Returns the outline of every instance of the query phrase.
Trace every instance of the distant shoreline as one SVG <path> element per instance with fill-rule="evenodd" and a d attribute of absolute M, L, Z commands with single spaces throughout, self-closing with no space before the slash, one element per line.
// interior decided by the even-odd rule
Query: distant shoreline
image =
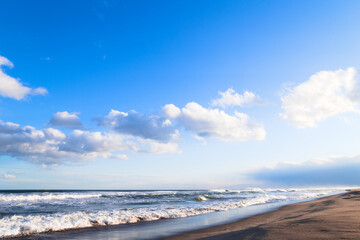
<path fill-rule="evenodd" d="M 310 201 L 307 201 L 294 204 L 286 205 L 277 210 L 252 216 L 235 222 L 189 232 L 174 236 L 163 238 L 160 240 L 176 240 L 185 239 L 189 240 L 200 239 L 218 240 L 245 239 L 360 239 L 360 188 L 344 193 L 325 197 Z"/>

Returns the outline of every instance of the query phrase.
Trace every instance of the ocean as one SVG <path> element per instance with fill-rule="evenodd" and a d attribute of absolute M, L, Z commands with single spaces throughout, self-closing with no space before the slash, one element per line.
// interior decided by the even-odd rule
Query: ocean
<path fill-rule="evenodd" d="M 24 236 L 46 232 L 60 231 L 105 226 L 154 221 L 162 219 L 174 219 L 225 211 L 257 205 L 262 205 L 300 200 L 304 200 L 342 192 L 346 188 L 302 188 L 280 189 L 268 189 L 252 188 L 254 189 L 226 190 L 148 190 L 144 191 L 132 190 L 120 191 L 114 190 L 32 190 L 0 191 L 0 237 Z"/>

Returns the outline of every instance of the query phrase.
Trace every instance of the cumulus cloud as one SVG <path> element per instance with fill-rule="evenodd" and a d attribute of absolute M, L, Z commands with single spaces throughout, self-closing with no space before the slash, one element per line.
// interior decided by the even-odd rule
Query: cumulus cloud
<path fill-rule="evenodd" d="M 99 125 L 105 127 L 105 132 L 84 131 L 78 113 L 58 112 L 53 115 L 48 124 L 63 127 L 74 129 L 71 133 L 67 134 L 55 128 L 47 128 L 39 130 L 31 126 L 22 127 L 14 123 L 0 121 L 0 155 L 7 155 L 45 165 L 56 165 L 64 162 L 81 161 L 100 158 L 126 158 L 126 152 L 167 153 L 181 153 L 178 149 L 179 131 L 176 127 L 181 126 L 190 131 L 200 138 L 213 138 L 225 141 L 243 141 L 251 139 L 261 140 L 265 138 L 266 133 L 262 125 L 256 123 L 250 119 L 248 115 L 235 111 L 232 115 L 216 108 L 205 108 L 195 102 L 191 102 L 181 109 L 170 103 L 163 107 L 163 114 L 142 114 L 135 111 L 123 112 L 112 110 L 104 117 L 98 120 Z M 172 122 L 176 123 L 175 127 Z"/>
<path fill-rule="evenodd" d="M 209 138 L 207 137 L 218 139 L 225 141 L 243 141 L 251 139 L 260 140 L 266 139 L 265 138 L 266 133 L 262 125 L 256 123 L 250 120 L 249 116 L 244 113 L 242 113 L 235 111 L 233 115 L 229 115 L 222 110 L 217 109 L 205 108 L 195 102 L 191 102 L 181 109 L 172 104 L 168 104 L 163 107 L 163 110 L 166 116 L 176 121 L 186 129 L 196 134 L 197 137 L 204 138 Z"/>
<path fill-rule="evenodd" d="M 254 180 L 263 182 L 264 185 L 273 186 L 332 186 L 336 185 L 351 186 L 360 186 L 360 177 L 359 173 L 360 169 L 360 156 L 354 157 L 339 157 L 323 159 L 318 159 L 297 163 L 286 162 L 280 163 L 273 167 L 259 169 L 248 174 L 248 177 Z"/>
<path fill-rule="evenodd" d="M 6 58 L 2 56 L 0 56 L 0 95 L 4 97 L 13 98 L 13 99 L 20 100 L 24 98 L 28 95 L 43 95 L 47 94 L 47 90 L 46 89 L 41 87 L 33 89 L 22 85 L 22 84 L 19 80 L 12 77 L 3 72 L 1 67 L 6 66 L 11 68 L 14 66 L 13 63 Z"/>
<path fill-rule="evenodd" d="M 99 124 L 119 133 L 142 138 L 143 139 L 149 139 L 158 141 L 163 142 L 168 142 L 176 140 L 179 136 L 178 132 L 172 125 L 171 121 L 158 115 L 145 115 L 132 110 L 126 113 L 114 110 L 111 110 L 108 115 L 103 118 Z"/>
<path fill-rule="evenodd" d="M 247 104 L 251 104 L 252 103 L 257 102 L 261 99 L 253 93 L 248 91 L 244 91 L 243 95 L 237 93 L 234 89 L 230 88 L 227 91 L 223 92 L 219 92 L 220 98 L 218 98 L 212 101 L 211 105 L 214 106 L 218 106 L 224 108 L 228 107 L 229 106 L 239 106 L 241 107 Z"/>
<path fill-rule="evenodd" d="M 0 154 L 6 154 L 17 157 L 24 157 L 36 160 L 36 158 L 41 156 L 46 159 L 53 158 L 57 158 L 58 146 L 66 137 L 63 133 L 57 130 L 52 128 L 41 130 L 37 130 L 30 126 L 21 127 L 17 124 L 6 122 L 8 123 L 0 122 Z"/>
<path fill-rule="evenodd" d="M 82 161 L 100 158 L 127 158 L 125 152 L 141 152 L 154 153 L 177 152 L 177 145 L 174 143 L 161 143 L 151 140 L 134 138 L 113 132 L 92 132 L 75 129 L 71 134 L 67 135 L 57 129 L 49 128 L 38 130 L 30 126 L 21 127 L 20 125 L 13 123 L 0 121 L 0 155 L 7 155 L 35 163 L 47 165 L 56 165 L 65 162 Z"/>
<path fill-rule="evenodd" d="M 131 151 L 135 152 L 138 151 L 138 146 L 133 142 L 128 140 L 122 136 L 117 134 L 106 133 L 85 131 L 79 130 L 74 130 L 70 135 L 66 137 L 66 141 L 62 142 L 59 146 L 59 151 L 69 153 L 80 155 L 83 158 L 88 159 L 100 157 L 104 158 L 108 158 L 121 156 L 121 158 L 126 158 L 125 155 L 119 155 L 118 151 Z M 116 155 L 112 154 L 116 152 Z"/>
<path fill-rule="evenodd" d="M 359 82 L 356 76 L 356 70 L 353 68 L 349 68 L 345 70 L 329 71 L 321 71 L 311 76 L 309 80 L 287 90 L 287 93 L 281 98 L 283 111 L 280 115 L 281 117 L 297 127 L 301 128 L 308 127 L 314 127 L 317 123 L 337 114 L 349 112 L 359 112 L 358 107 L 360 102 L 359 93 Z"/>
<path fill-rule="evenodd" d="M 181 115 L 181 110 L 173 104 L 168 104 L 163 107 L 163 110 L 166 116 L 172 119 L 175 119 Z"/>
<path fill-rule="evenodd" d="M 65 127 L 73 129 L 79 129 L 83 128 L 83 125 L 78 116 L 78 113 L 70 113 L 66 111 L 62 112 L 58 112 L 53 115 L 49 122 L 50 125 L 56 126 Z"/>

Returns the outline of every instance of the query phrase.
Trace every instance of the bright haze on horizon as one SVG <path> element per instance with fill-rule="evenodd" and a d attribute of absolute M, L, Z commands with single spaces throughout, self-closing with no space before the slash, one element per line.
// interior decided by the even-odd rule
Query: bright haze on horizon
<path fill-rule="evenodd" d="M 1 2 L 0 19 L 0 189 L 211 189 L 252 187 L 351 186 L 360 185 L 360 113 L 360 24 L 360 1 L 129 1 L 102 0 L 84 1 L 44 1 L 6 0 Z"/>

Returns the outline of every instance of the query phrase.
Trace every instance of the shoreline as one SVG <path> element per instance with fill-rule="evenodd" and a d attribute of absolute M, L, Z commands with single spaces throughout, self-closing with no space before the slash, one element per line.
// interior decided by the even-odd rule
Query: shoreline
<path fill-rule="evenodd" d="M 283 206 L 276 210 L 255 215 L 233 222 L 220 225 L 187 232 L 172 236 L 161 238 L 157 240 L 179 240 L 183 239 L 192 240 L 198 239 L 219 240 L 246 239 L 344 239 L 360 239 L 360 189 L 355 189 L 344 193 L 318 198 L 314 200 L 296 203 Z"/>
<path fill-rule="evenodd" d="M 144 239 L 148 240 L 161 239 L 184 239 L 177 237 L 186 234 L 215 228 L 254 217 L 260 215 L 276 211 L 286 206 L 290 206 L 296 204 L 315 201 L 324 198 L 324 197 L 319 197 L 306 199 L 263 204 L 249 206 L 247 207 L 198 215 L 184 218 L 162 219 L 155 221 L 142 221 L 137 223 L 90 227 L 88 228 L 69 229 L 62 231 L 45 232 L 23 236 L 11 237 L 3 238 L 6 239 L 110 239 L 133 240 Z M 337 196 L 339 192 L 334 195 L 326 195 L 327 196 Z"/>
<path fill-rule="evenodd" d="M 295 200 L 293 201 L 279 202 L 273 203 L 254 205 L 243 208 L 232 209 L 227 211 L 221 211 L 181 218 L 160 219 L 155 221 L 141 221 L 136 223 L 102 226 L 96 226 L 84 228 L 78 228 L 32 234 L 23 236 L 17 236 L 1 238 L 0 239 L 62 239 L 99 239 L 136 240 L 141 239 L 152 240 L 176 235 L 194 230 L 217 226 L 263 213 L 275 210 L 282 206 L 300 201 L 302 200 Z"/>

